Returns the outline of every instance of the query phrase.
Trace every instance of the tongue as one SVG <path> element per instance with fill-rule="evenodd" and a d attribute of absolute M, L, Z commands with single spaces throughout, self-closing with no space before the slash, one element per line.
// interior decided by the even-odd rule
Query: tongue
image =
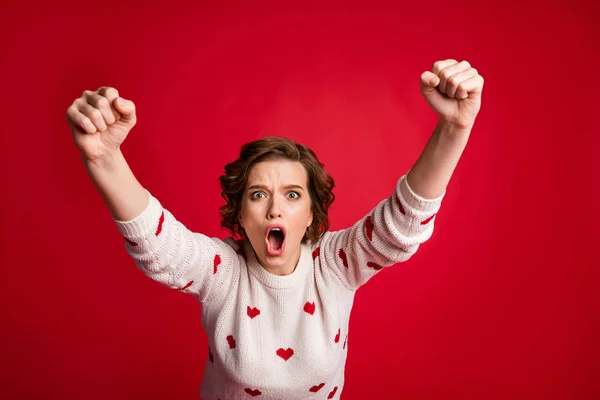
<path fill-rule="evenodd" d="M 271 231 L 268 236 L 268 240 L 272 250 L 277 250 L 281 249 L 284 240 L 283 233 L 279 231 Z"/>

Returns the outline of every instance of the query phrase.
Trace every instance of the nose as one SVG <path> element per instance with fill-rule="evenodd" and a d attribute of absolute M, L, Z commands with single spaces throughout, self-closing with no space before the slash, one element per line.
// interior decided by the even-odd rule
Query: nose
<path fill-rule="evenodd" d="M 270 221 L 270 219 L 275 219 L 281 217 L 281 212 L 280 207 L 277 201 L 273 199 L 271 202 L 267 212 L 267 217 Z"/>

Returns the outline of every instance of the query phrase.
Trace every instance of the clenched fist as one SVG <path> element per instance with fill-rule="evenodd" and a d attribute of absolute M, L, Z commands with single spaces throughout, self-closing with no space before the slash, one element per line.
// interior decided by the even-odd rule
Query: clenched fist
<path fill-rule="evenodd" d="M 453 59 L 436 61 L 433 65 L 432 71 L 424 71 L 421 76 L 421 92 L 434 111 L 446 122 L 456 127 L 469 130 L 473 125 L 481 107 L 481 99 L 484 82 L 483 78 L 475 68 L 467 61 L 459 62 Z"/>
<path fill-rule="evenodd" d="M 101 87 L 94 92 L 87 90 L 78 98 L 72 104 L 67 110 L 67 120 L 72 130 L 74 141 L 85 159 L 92 161 L 119 150 L 121 145 L 136 122 L 135 106 L 133 102 L 120 98 L 117 89 L 109 87 Z"/>

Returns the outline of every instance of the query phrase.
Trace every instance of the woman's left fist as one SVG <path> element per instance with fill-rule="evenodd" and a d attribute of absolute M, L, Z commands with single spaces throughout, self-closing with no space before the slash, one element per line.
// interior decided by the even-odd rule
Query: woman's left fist
<path fill-rule="evenodd" d="M 420 78 L 420 88 L 425 98 L 433 109 L 444 122 L 461 129 L 470 129 L 473 125 L 481 105 L 481 97 L 484 81 L 483 77 L 466 61 L 458 62 L 450 58 L 449 60 L 438 61 L 433 64 L 432 71 L 425 71 Z"/>

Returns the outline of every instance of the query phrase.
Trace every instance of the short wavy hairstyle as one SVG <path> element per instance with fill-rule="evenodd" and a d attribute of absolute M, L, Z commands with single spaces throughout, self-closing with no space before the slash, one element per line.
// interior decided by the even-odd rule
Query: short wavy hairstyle
<path fill-rule="evenodd" d="M 300 162 L 308 173 L 308 186 L 313 214 L 313 219 L 301 242 L 309 241 L 316 242 L 330 227 L 328 211 L 335 198 L 333 191 L 335 185 L 333 177 L 324 169 L 324 164 L 319 161 L 315 153 L 306 146 L 283 137 L 266 137 L 243 144 L 241 148 L 239 158 L 225 166 L 225 174 L 219 177 L 222 191 L 221 195 L 226 202 L 219 210 L 221 217 L 221 226 L 231 231 L 233 235 L 248 240 L 245 230 L 239 223 L 238 217 L 241 207 L 243 195 L 251 168 L 258 162 L 281 159 Z"/>

